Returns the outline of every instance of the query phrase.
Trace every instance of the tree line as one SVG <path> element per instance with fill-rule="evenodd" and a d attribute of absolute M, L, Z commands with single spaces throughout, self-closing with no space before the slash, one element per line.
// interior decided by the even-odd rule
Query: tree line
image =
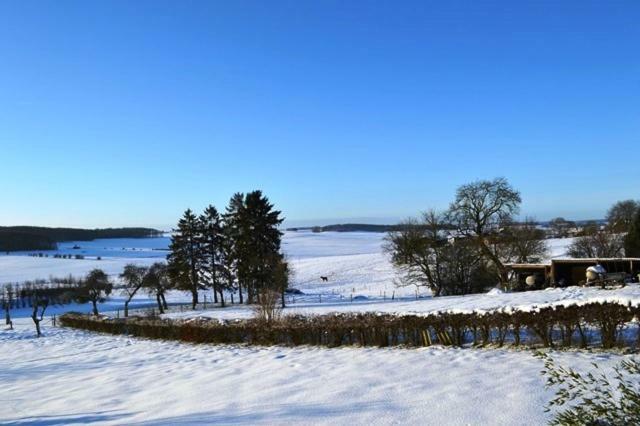
<path fill-rule="evenodd" d="M 62 228 L 55 228 L 28 226 L 12 226 L 10 227 L 0 227 L 0 251 L 4 252 L 34 250 L 55 250 L 57 247 L 57 242 L 70 241 L 88 241 L 103 238 L 138 238 L 153 237 L 161 235 L 162 231 L 150 228 L 116 228 L 94 229 Z"/>

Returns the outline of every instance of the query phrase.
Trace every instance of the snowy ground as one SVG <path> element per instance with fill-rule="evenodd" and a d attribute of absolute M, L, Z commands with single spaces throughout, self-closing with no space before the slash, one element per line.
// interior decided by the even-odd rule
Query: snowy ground
<path fill-rule="evenodd" d="M 343 424 L 536 425 L 546 423 L 550 416 L 542 409 L 552 395 L 539 373 L 543 363 L 526 351 L 429 348 L 415 349 L 309 348 L 255 347 L 193 345 L 96 334 L 73 330 L 47 327 L 43 338 L 35 340 L 31 324 L 25 319 L 17 319 L 15 332 L 0 332 L 0 423 L 27 425 L 81 424 L 89 423 L 174 425 L 179 424 Z M 609 368 L 621 359 L 619 355 L 572 352 L 554 354 L 558 361 L 580 370 L 589 368 L 594 361 L 602 368 Z"/>
<path fill-rule="evenodd" d="M 71 275 L 78 277 L 84 276 L 91 270 L 95 268 L 103 269 L 106 273 L 112 276 L 116 276 L 122 272 L 124 266 L 133 260 L 129 258 L 103 258 L 102 260 L 90 259 L 70 259 L 42 258 L 16 255 L 10 256 L 0 256 L 0 283 L 4 284 L 9 283 L 19 283 L 27 280 L 46 279 L 53 277 L 65 277 Z M 151 258 L 140 258 L 133 261 L 138 264 L 149 265 L 156 259 Z"/>
<path fill-rule="evenodd" d="M 394 300 L 375 298 L 350 302 L 351 299 L 316 295 L 298 296 L 288 301 L 292 303 L 283 311 L 285 315 L 299 314 L 310 315 L 319 315 L 333 313 L 360 312 L 378 312 L 402 315 L 407 314 L 423 315 L 440 311 L 456 312 L 489 311 L 507 308 L 511 309 L 528 310 L 551 305 L 566 305 L 608 301 L 636 305 L 640 304 L 640 284 L 630 284 L 624 288 L 605 290 L 597 288 L 572 287 L 513 293 L 494 292 L 464 296 L 428 297 L 417 299 L 408 297 Z M 183 318 L 200 317 L 224 319 L 250 318 L 253 314 L 251 307 L 234 305 L 223 309 L 217 308 L 195 311 L 174 312 L 164 315 L 171 318 Z"/>
<path fill-rule="evenodd" d="M 89 311 L 88 304 L 50 308 L 43 327 L 44 337 L 37 340 L 27 309 L 14 312 L 15 331 L 0 330 L 0 424 L 44 425 L 97 423 L 102 424 L 348 424 L 505 424 L 534 425 L 546 423 L 549 418 L 543 406 L 552 396 L 539 373 L 543 363 L 527 351 L 437 348 L 406 349 L 277 347 L 271 348 L 197 345 L 110 336 L 52 327 L 50 315 L 67 310 Z M 283 246 L 295 269 L 294 285 L 307 294 L 296 297 L 288 311 L 315 314 L 340 311 L 372 311 L 406 313 L 423 313 L 441 310 L 497 309 L 504 306 L 529 307 L 536 305 L 608 299 L 640 302 L 640 288 L 635 286 L 613 291 L 573 288 L 511 294 L 494 293 L 461 297 L 415 298 L 414 289 L 395 289 L 393 269 L 381 251 L 382 234 L 287 233 Z M 0 256 L 0 282 L 84 273 L 97 264 L 116 275 L 126 262 L 149 263 L 161 259 L 164 253 L 149 247 L 144 250 L 112 250 L 120 257 L 103 255 L 111 249 L 98 242 L 104 259 L 69 260 L 20 256 Z M 562 363 L 581 370 L 589 368 L 592 362 L 609 369 L 623 356 L 583 352 L 566 352 L 553 355 Z M 198 311 L 196 315 L 224 318 L 248 317 L 252 311 L 244 306 Z M 122 297 L 117 295 L 99 308 L 112 311 L 122 306 Z M 138 306 L 153 303 L 144 294 L 135 299 Z M 186 294 L 172 293 L 171 301 L 188 301 Z M 564 240 L 553 249 L 556 254 L 566 245 Z M 170 316 L 191 316 L 195 314 L 173 312 Z M 329 277 L 329 283 L 320 282 L 321 274 Z"/>
<path fill-rule="evenodd" d="M 293 266 L 294 274 L 293 283 L 295 287 L 316 293 L 349 295 L 353 293 L 369 296 L 391 296 L 395 290 L 396 295 L 413 296 L 415 289 L 397 289 L 394 285 L 394 271 L 382 249 L 384 233 L 338 233 L 286 232 L 283 238 L 282 247 Z M 83 276 L 94 268 L 100 268 L 115 278 L 127 263 L 147 265 L 157 261 L 165 261 L 169 239 L 164 237 L 143 239 L 110 239 L 85 242 L 73 242 L 61 243 L 57 251 L 43 251 L 50 257 L 32 257 L 27 253 L 0 255 L 0 285 L 7 283 L 72 275 Z M 547 241 L 550 257 L 563 257 L 572 239 L 552 239 Z M 51 257 L 55 254 L 82 254 L 86 259 L 58 259 Z M 320 282 L 320 276 L 327 276 L 330 280 L 325 283 Z M 81 246 L 78 250 L 71 249 L 75 245 Z"/>

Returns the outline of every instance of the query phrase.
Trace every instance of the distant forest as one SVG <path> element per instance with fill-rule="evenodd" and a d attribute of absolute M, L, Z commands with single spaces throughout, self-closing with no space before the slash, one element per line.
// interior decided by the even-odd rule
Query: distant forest
<path fill-rule="evenodd" d="M 12 227 L 0 227 L 0 252 L 20 251 L 31 250 L 51 250 L 57 248 L 57 242 L 72 241 L 87 241 L 104 238 L 140 238 L 153 237 L 162 235 L 162 231 L 150 228 L 117 228 L 95 229 L 59 228 L 55 228 L 24 226 L 14 226 Z"/>
<path fill-rule="evenodd" d="M 302 231 L 325 232 L 378 232 L 382 233 L 399 231 L 407 228 L 409 226 L 405 224 L 388 225 L 368 224 L 333 224 L 335 225 L 320 226 L 287 228 L 287 231 Z"/>
<path fill-rule="evenodd" d="M 287 228 L 286 231 L 302 231 L 325 232 L 378 232 L 383 233 L 400 231 L 407 228 L 407 224 L 384 225 L 378 224 L 333 224 L 335 225 L 319 226 L 295 227 Z M 602 225 L 608 222 L 604 219 L 598 219 L 596 220 L 580 220 L 572 222 L 579 226 L 582 226 L 591 223 Z M 550 222 L 548 221 L 533 222 L 543 227 L 550 227 Z M 443 224 L 443 229 L 454 229 L 455 227 L 451 225 Z"/>

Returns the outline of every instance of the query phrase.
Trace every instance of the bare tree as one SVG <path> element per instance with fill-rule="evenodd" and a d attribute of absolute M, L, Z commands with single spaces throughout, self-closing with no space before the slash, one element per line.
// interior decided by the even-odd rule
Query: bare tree
<path fill-rule="evenodd" d="M 107 296 L 111 294 L 113 286 L 105 272 L 100 269 L 93 269 L 79 285 L 77 297 L 78 302 L 83 303 L 92 302 L 93 312 L 95 316 L 99 315 L 97 307 L 97 303 L 101 303 L 105 301 Z"/>
<path fill-rule="evenodd" d="M 554 237 L 559 237 L 566 238 L 569 234 L 569 230 L 576 227 L 575 222 L 569 221 L 562 217 L 557 217 L 549 221 L 549 225 Z"/>
<path fill-rule="evenodd" d="M 615 234 L 606 229 L 603 230 L 591 228 L 586 234 L 576 238 L 573 243 L 569 246 L 568 251 L 569 256 L 576 258 L 580 258 L 617 257 L 622 255 L 624 246 L 624 237 L 620 234 Z"/>
<path fill-rule="evenodd" d="M 615 233 L 625 233 L 629 231 L 636 215 L 640 210 L 640 201 L 636 201 L 631 199 L 616 202 L 608 211 L 606 217 L 609 229 Z"/>
<path fill-rule="evenodd" d="M 267 288 L 261 291 L 257 294 L 257 303 L 254 307 L 254 315 L 257 320 L 267 323 L 271 323 L 280 319 L 282 314 L 282 309 L 279 305 L 281 294 L 279 291 Z"/>
<path fill-rule="evenodd" d="M 286 308 L 285 299 L 285 295 L 291 281 L 293 277 L 293 270 L 290 268 L 289 263 L 284 256 L 280 256 L 276 261 L 277 262 L 275 266 L 273 271 L 274 289 L 280 293 L 281 297 L 281 308 Z"/>
<path fill-rule="evenodd" d="M 442 232 L 444 228 L 444 215 L 433 210 L 429 210 L 422 215 L 421 221 L 414 219 L 409 219 L 402 223 L 398 231 L 392 231 L 385 238 L 384 251 L 390 255 L 392 264 L 401 275 L 400 281 L 396 284 L 402 286 L 415 285 L 417 289 L 424 287 L 430 289 L 434 296 L 439 296 L 443 288 L 442 270 L 443 266 L 444 250 L 447 240 Z"/>
<path fill-rule="evenodd" d="M 13 330 L 13 323 L 11 319 L 11 314 L 10 312 L 15 300 L 15 294 L 13 286 L 14 285 L 8 284 L 2 288 L 2 307 L 5 313 L 5 324 L 9 326 L 9 329 Z"/>
<path fill-rule="evenodd" d="M 497 178 L 493 180 L 482 180 L 461 186 L 457 190 L 455 201 L 450 205 L 449 214 L 449 219 L 451 223 L 456 225 L 461 234 L 473 239 L 477 244 L 484 256 L 495 266 L 499 280 L 504 287 L 508 281 L 508 272 L 498 254 L 491 249 L 491 239 L 495 237 L 503 223 L 511 220 L 514 215 L 518 213 L 521 200 L 520 193 L 511 187 L 506 178 Z"/>
<path fill-rule="evenodd" d="M 127 298 L 124 304 L 124 317 L 128 317 L 128 311 L 129 303 L 144 283 L 144 278 L 147 273 L 148 268 L 131 264 L 127 264 L 124 268 L 123 273 L 119 275 L 124 284 L 123 293 Z"/>
<path fill-rule="evenodd" d="M 42 293 L 39 288 L 34 288 L 31 295 L 32 297 L 32 315 L 31 317 L 36 327 L 37 337 L 41 337 L 42 333 L 41 332 L 40 324 L 43 319 L 46 310 L 49 304 L 49 299 L 45 297 Z"/>
<path fill-rule="evenodd" d="M 143 285 L 147 290 L 148 293 L 156 298 L 157 303 L 160 314 L 163 314 L 168 307 L 165 296 L 165 294 L 171 287 L 171 283 L 168 276 L 166 263 L 156 262 L 148 268 L 143 278 Z"/>
<path fill-rule="evenodd" d="M 510 224 L 503 232 L 502 242 L 506 247 L 506 257 L 509 262 L 524 263 L 534 263 L 542 261 L 548 252 L 548 247 L 544 239 L 545 235 L 544 231 L 538 228 L 535 221 L 530 218 L 526 218 L 523 222 Z"/>
<path fill-rule="evenodd" d="M 404 222 L 398 231 L 390 232 L 386 238 L 385 251 L 390 255 L 393 265 L 401 274 L 400 281 L 396 284 L 403 286 L 412 285 L 429 288 L 434 296 L 466 294 L 483 291 L 487 287 L 495 284 L 495 274 L 489 272 L 488 265 L 474 241 L 468 238 L 447 238 L 445 229 L 449 227 L 443 214 L 430 210 L 423 214 L 421 221 L 411 220 Z"/>
<path fill-rule="evenodd" d="M 442 269 L 441 275 L 442 279 L 442 295 L 462 295 L 474 293 L 483 292 L 489 288 L 495 286 L 495 272 L 491 270 L 475 243 L 467 239 L 459 239 L 451 242 L 444 247 L 441 265 Z"/>

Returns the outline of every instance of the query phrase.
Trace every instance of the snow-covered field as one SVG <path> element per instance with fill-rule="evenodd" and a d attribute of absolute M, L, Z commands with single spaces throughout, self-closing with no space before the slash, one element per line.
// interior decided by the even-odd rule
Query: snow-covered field
<path fill-rule="evenodd" d="M 551 415 L 544 412 L 544 405 L 552 396 L 540 374 L 542 364 L 530 351 L 438 348 L 405 349 L 280 347 L 265 348 L 255 347 L 194 345 L 112 336 L 52 327 L 48 316 L 44 323 L 44 337 L 36 339 L 28 310 L 14 311 L 15 331 L 0 330 L 0 424 L 44 425 L 97 423 L 104 424 L 358 424 L 534 425 L 547 423 Z M 525 308 L 547 304 L 607 300 L 640 302 L 640 289 L 637 285 L 614 291 L 574 288 L 507 294 L 496 292 L 470 296 L 415 299 L 414 289 L 395 289 L 393 270 L 381 250 L 382 234 L 286 233 L 283 246 L 295 269 L 294 286 L 307 294 L 296 297 L 287 312 L 317 314 L 342 311 L 371 311 L 405 313 L 425 313 L 440 310 L 487 310 L 509 306 Z M 163 251 L 153 250 L 131 250 L 135 256 L 123 256 L 122 246 L 114 257 L 102 255 L 102 260 L 72 260 L 18 256 L 0 256 L 0 282 L 84 273 L 97 264 L 116 275 L 126 262 L 148 263 L 162 259 Z M 561 363 L 584 371 L 594 362 L 608 370 L 624 356 L 580 351 L 553 354 Z M 194 314 L 224 319 L 251 316 L 251 309 L 236 306 L 198 311 Z M 122 297 L 115 296 L 100 309 L 113 310 L 122 305 Z M 52 307 L 50 314 L 70 309 L 88 312 L 88 306 Z M 553 247 L 553 256 L 566 247 L 565 240 Z M 173 293 L 172 301 L 187 300 L 187 295 Z M 193 312 L 173 312 L 170 316 L 194 316 Z M 136 304 L 152 302 L 141 294 Z M 320 276 L 329 276 L 329 282 L 321 283 Z"/>
<path fill-rule="evenodd" d="M 79 424 L 94 423 L 120 425 L 125 424 L 296 424 L 535 425 L 546 423 L 550 415 L 544 412 L 544 405 L 552 396 L 539 372 L 543 364 L 528 351 L 449 349 L 442 348 L 400 349 L 247 347 L 195 345 L 102 335 L 67 329 L 47 328 L 45 337 L 37 340 L 27 319 L 18 319 L 16 331 L 0 333 L 0 423 L 30 425 Z M 554 354 L 558 361 L 578 369 L 588 369 L 593 361 L 606 370 L 620 360 L 619 355 L 577 352 Z"/>
<path fill-rule="evenodd" d="M 477 294 L 464 296 L 426 297 L 417 300 L 413 298 L 383 299 L 378 297 L 350 302 L 350 299 L 315 295 L 299 296 L 283 311 L 285 315 L 299 314 L 308 315 L 320 315 L 334 313 L 361 312 L 375 312 L 401 315 L 406 314 L 423 315 L 438 312 L 456 312 L 467 313 L 507 309 L 530 310 L 546 306 L 581 304 L 591 302 L 613 302 L 636 305 L 640 304 L 640 284 L 631 284 L 624 288 L 609 290 L 595 288 L 572 287 L 513 293 L 490 292 L 486 294 Z M 218 308 L 196 311 L 172 312 L 164 316 L 172 318 L 187 318 L 198 317 L 224 319 L 245 319 L 254 316 L 251 307 L 234 305 L 223 309 Z"/>
<path fill-rule="evenodd" d="M 294 286 L 301 289 L 329 294 L 336 293 L 347 295 L 354 293 L 380 297 L 386 291 L 390 298 L 394 290 L 401 295 L 414 295 L 414 289 L 396 289 L 393 282 L 394 272 L 382 250 L 384 233 L 339 233 L 285 232 L 281 245 L 295 271 Z M 5 283 L 65 276 L 69 275 L 82 276 L 92 269 L 99 267 L 112 276 L 117 276 L 128 262 L 146 265 L 166 259 L 169 237 L 143 239 L 110 239 L 85 242 L 73 242 L 61 243 L 57 251 L 42 251 L 50 257 L 32 257 L 27 253 L 0 255 L 0 285 Z M 562 257 L 572 239 L 548 239 L 549 257 Z M 55 253 L 85 255 L 86 259 L 61 259 L 52 257 Z M 320 275 L 329 277 L 329 283 L 320 283 Z M 81 246 L 78 250 L 71 249 L 75 245 Z"/>
<path fill-rule="evenodd" d="M 27 280 L 46 279 L 53 277 L 64 277 L 71 275 L 78 277 L 86 275 L 91 269 L 98 268 L 103 269 L 107 274 L 115 276 L 122 272 L 124 265 L 132 261 L 138 264 L 149 264 L 158 259 L 148 258 L 141 258 L 133 260 L 126 258 L 103 258 L 102 260 L 90 259 L 62 259 L 49 257 L 44 258 L 14 255 L 6 256 L 0 256 L 0 284 L 23 282 Z"/>

